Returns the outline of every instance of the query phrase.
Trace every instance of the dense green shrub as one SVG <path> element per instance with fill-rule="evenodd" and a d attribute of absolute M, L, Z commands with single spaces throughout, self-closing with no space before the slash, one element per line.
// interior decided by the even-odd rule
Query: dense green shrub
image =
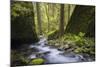
<path fill-rule="evenodd" d="M 95 42 L 94 38 L 86 37 L 85 38 L 85 33 L 80 32 L 78 35 L 68 33 L 68 34 L 61 37 L 57 39 L 52 42 L 51 41 L 52 45 L 56 46 L 56 42 L 57 43 L 61 46 L 59 47 L 63 47 L 66 48 L 65 45 L 68 44 L 69 48 L 74 48 L 74 52 L 76 53 L 87 54 L 91 56 L 91 55 L 94 56 L 95 54 Z M 64 43 L 65 43 L 65 44 L 64 45 Z"/>
<path fill-rule="evenodd" d="M 77 35 L 71 34 L 69 34 L 66 36 L 64 38 L 65 41 L 70 40 L 74 42 L 76 47 L 78 47 L 73 51 L 76 53 L 85 53 L 91 55 L 95 55 L 95 42 L 94 38 L 90 38 L 88 36 L 88 38 L 83 36 L 86 34 L 81 32 Z"/>

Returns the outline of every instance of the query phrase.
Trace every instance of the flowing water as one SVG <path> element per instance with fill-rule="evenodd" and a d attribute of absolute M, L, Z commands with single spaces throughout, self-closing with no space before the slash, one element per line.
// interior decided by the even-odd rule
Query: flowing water
<path fill-rule="evenodd" d="M 38 49 L 38 53 L 41 54 L 43 54 L 42 57 L 43 58 L 47 60 L 46 63 L 46 64 L 50 64 L 53 63 L 51 64 L 56 63 L 63 63 L 76 62 L 80 62 L 84 60 L 84 57 L 81 55 L 76 54 L 72 53 L 71 53 L 64 55 L 63 56 L 64 51 L 61 51 L 56 48 L 53 48 L 47 45 L 48 43 L 47 44 L 47 39 L 44 37 L 40 37 L 40 41 L 37 43 L 40 45 L 33 45 L 35 44 L 30 45 L 29 49 L 30 48 L 34 48 Z M 34 58 L 37 58 L 36 54 L 32 54 L 28 57 L 32 59 Z"/>

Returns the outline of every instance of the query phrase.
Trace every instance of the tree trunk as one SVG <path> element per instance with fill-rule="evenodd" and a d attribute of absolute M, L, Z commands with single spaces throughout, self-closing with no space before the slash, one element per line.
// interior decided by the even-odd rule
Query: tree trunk
<path fill-rule="evenodd" d="M 37 2 L 36 4 L 37 12 L 37 17 L 38 25 L 39 35 L 42 35 L 42 28 L 41 25 L 42 27 L 41 22 L 42 24 L 41 16 L 40 3 Z"/>
<path fill-rule="evenodd" d="M 68 22 L 70 18 L 70 4 L 68 4 Z"/>
<path fill-rule="evenodd" d="M 49 17 L 49 4 L 46 4 L 45 8 L 46 12 L 46 14 L 48 22 L 48 33 L 50 29 L 50 25 L 49 22 L 50 24 Z M 47 7 L 48 5 L 48 9 Z"/>
<path fill-rule="evenodd" d="M 62 36 L 64 33 L 64 4 L 61 4 L 60 13 L 60 18 L 59 31 L 59 36 Z"/>
<path fill-rule="evenodd" d="M 92 16 L 95 16 L 94 12 L 95 14 L 95 7 L 93 6 L 87 6 L 77 5 L 75 8 L 75 9 L 70 19 L 70 21 L 69 21 L 65 31 L 65 33 L 71 33 L 78 34 L 80 32 L 87 33 L 90 22 L 91 23 L 95 24 L 93 23 L 96 21 L 91 22 L 91 20 L 95 19 L 94 20 L 96 19 Z M 93 26 L 95 25 L 91 25 Z M 92 35 L 92 32 L 91 33 Z M 94 32 L 93 31 L 93 33 L 94 33 Z"/>

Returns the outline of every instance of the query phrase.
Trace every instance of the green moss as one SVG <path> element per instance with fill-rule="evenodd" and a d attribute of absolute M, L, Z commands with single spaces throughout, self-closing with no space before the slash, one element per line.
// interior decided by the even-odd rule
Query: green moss
<path fill-rule="evenodd" d="M 39 65 L 44 63 L 46 61 L 44 59 L 40 58 L 35 58 L 37 59 L 33 59 L 32 62 L 34 65 Z"/>
<path fill-rule="evenodd" d="M 12 38 L 11 43 L 14 45 L 12 46 L 17 46 L 13 44 L 19 43 L 17 44 L 30 43 L 34 43 L 38 41 L 38 38 L 36 32 L 35 28 L 36 30 L 34 18 L 34 14 L 32 10 L 33 10 L 33 7 L 31 2 L 13 2 L 11 5 L 11 9 L 12 7 L 11 12 L 11 40 Z"/>

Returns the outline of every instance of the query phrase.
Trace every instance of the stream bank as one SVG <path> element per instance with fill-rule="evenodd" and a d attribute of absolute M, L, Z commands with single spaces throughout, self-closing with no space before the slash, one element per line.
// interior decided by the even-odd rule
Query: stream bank
<path fill-rule="evenodd" d="M 56 64 L 61 63 L 59 64 L 64 63 L 69 63 L 82 62 L 95 61 L 91 58 L 90 57 L 90 56 L 86 54 L 80 54 L 82 53 L 78 54 L 74 52 L 74 48 L 72 48 L 67 44 L 66 43 L 66 47 L 69 47 L 65 49 L 56 47 L 57 46 L 48 45 L 48 42 L 46 37 L 41 36 L 39 42 L 25 46 L 25 44 L 22 50 L 21 48 L 18 53 L 16 52 L 14 52 L 16 56 L 16 58 L 19 57 L 20 59 L 19 60 L 17 59 L 16 60 L 15 59 L 12 59 L 15 60 L 15 62 L 14 60 L 12 63 L 12 64 L 16 64 L 16 66 L 25 65 L 33 65 L 48 64 Z M 17 54 L 19 55 L 16 55 Z"/>

